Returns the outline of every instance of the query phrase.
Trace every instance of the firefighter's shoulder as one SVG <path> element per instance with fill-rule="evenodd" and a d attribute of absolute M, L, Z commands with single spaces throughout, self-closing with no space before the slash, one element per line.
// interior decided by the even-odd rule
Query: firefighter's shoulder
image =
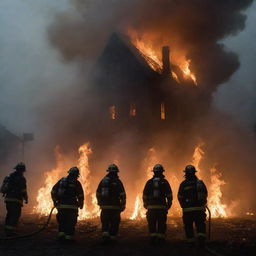
<path fill-rule="evenodd" d="M 169 181 L 167 179 L 163 178 L 162 181 L 163 184 L 169 184 Z"/>
<path fill-rule="evenodd" d="M 185 180 L 184 180 L 180 183 L 180 187 L 182 187 L 186 186 L 188 182 Z"/>

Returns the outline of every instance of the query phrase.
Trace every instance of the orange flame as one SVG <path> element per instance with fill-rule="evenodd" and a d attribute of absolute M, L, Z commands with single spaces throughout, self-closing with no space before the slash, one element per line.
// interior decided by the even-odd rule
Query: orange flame
<path fill-rule="evenodd" d="M 161 54 L 160 52 L 161 48 L 160 45 L 158 50 L 149 39 L 145 37 L 144 38 L 138 37 L 137 32 L 129 28 L 128 32 L 129 36 L 131 39 L 132 44 L 136 47 L 147 62 L 151 68 L 161 74 L 162 70 Z M 176 55 L 174 52 L 172 55 L 173 64 L 177 65 L 183 73 L 183 79 L 191 79 L 196 86 L 197 84 L 197 80 L 195 74 L 190 70 L 190 66 L 191 60 L 186 58 L 184 53 L 177 52 Z M 171 77 L 172 77 L 179 83 L 180 83 L 180 79 L 176 73 L 172 70 L 171 71 Z"/>
<path fill-rule="evenodd" d="M 188 78 L 192 79 L 195 85 L 197 85 L 197 80 L 195 74 L 191 72 L 190 68 L 190 64 L 191 60 L 185 60 L 183 64 L 180 67 L 183 72 L 183 75 L 185 79 Z"/>
<path fill-rule="evenodd" d="M 225 182 L 224 181 L 220 179 L 222 175 L 220 172 L 219 174 L 215 168 L 212 168 L 211 171 L 211 183 L 209 191 L 210 196 L 209 201 L 209 207 L 211 211 L 213 217 L 227 217 L 227 214 L 225 209 L 226 207 L 226 205 L 222 204 L 221 199 L 222 197 L 221 186 L 225 184 Z"/>
<path fill-rule="evenodd" d="M 55 152 L 56 164 L 56 168 L 50 171 L 45 173 L 45 185 L 41 188 L 39 189 L 38 194 L 36 199 L 37 203 L 38 204 L 34 207 L 33 212 L 38 213 L 42 216 L 47 216 L 53 206 L 52 200 L 51 197 L 51 193 L 50 193 L 52 188 L 55 184 L 61 177 L 63 168 L 63 158 L 60 152 L 60 147 L 56 145 Z"/>
<path fill-rule="evenodd" d="M 224 180 L 219 180 L 222 175 L 221 173 L 217 173 L 217 170 L 213 167 L 210 172 L 211 174 L 210 178 L 211 182 L 210 186 L 209 187 L 209 197 L 208 202 L 212 215 L 212 217 L 227 217 L 227 214 L 225 209 L 226 205 L 222 204 L 221 199 L 222 197 L 221 186 L 225 184 Z M 204 156 L 204 152 L 201 147 L 205 144 L 201 141 L 198 146 L 194 150 L 192 163 L 196 168 L 196 169 L 200 171 L 199 165 Z M 200 175 L 197 176 L 200 177 Z"/>
<path fill-rule="evenodd" d="M 80 156 L 78 162 L 78 166 L 80 170 L 81 177 L 80 178 L 81 183 L 84 189 L 85 194 L 85 198 L 91 198 L 90 202 L 85 201 L 85 206 L 80 212 L 79 219 L 91 218 L 99 216 L 100 211 L 97 202 L 95 193 L 92 194 L 90 188 L 91 184 L 91 180 L 88 161 L 89 161 L 89 155 L 93 153 L 88 142 L 86 143 L 79 148 L 79 152 Z M 55 152 L 57 167 L 50 171 L 45 174 L 46 177 L 44 186 L 38 190 L 37 201 L 37 205 L 35 206 L 33 211 L 40 214 L 44 216 L 48 215 L 52 207 L 53 207 L 51 197 L 51 190 L 54 185 L 58 180 L 66 174 L 65 168 L 63 162 L 63 158 L 59 151 L 59 147 L 56 147 Z"/>
<path fill-rule="evenodd" d="M 138 194 L 136 197 L 135 203 L 134 210 L 130 218 L 132 220 L 134 220 L 144 218 L 146 217 L 146 211 L 143 207 L 143 202 L 141 196 L 141 194 Z"/>
<path fill-rule="evenodd" d="M 171 71 L 171 72 L 172 77 L 177 81 L 175 82 L 180 83 L 180 81 L 177 74 L 173 71 Z"/>
<path fill-rule="evenodd" d="M 143 206 L 142 196 L 140 192 L 136 197 L 133 211 L 131 216 L 130 217 L 131 220 L 135 220 L 139 219 L 147 217 L 146 216 L 146 211 Z M 156 156 L 156 152 L 154 148 L 150 148 L 148 151 L 148 153 L 144 161 L 144 163 L 146 166 L 146 176 L 145 174 L 146 179 L 147 179 L 151 178 L 152 174 L 152 170 L 154 165 L 158 162 L 158 160 Z M 147 181 L 145 179 L 142 184 L 143 184 Z M 142 188 L 140 188 L 140 191 L 142 191 Z M 141 185 L 141 182 L 140 183 Z"/>
<path fill-rule="evenodd" d="M 80 170 L 81 176 L 80 180 L 84 190 L 85 198 L 85 203 L 84 207 L 81 211 L 80 209 L 79 219 L 83 219 L 92 218 L 99 216 L 100 212 L 100 210 L 97 204 L 96 195 L 95 193 L 91 194 L 91 190 L 90 187 L 91 183 L 91 179 L 89 167 L 89 155 L 92 154 L 92 151 L 89 143 L 83 144 L 85 145 L 80 146 L 79 151 L 78 149 L 80 156 L 78 162 L 78 166 Z M 88 197 L 92 199 L 91 200 L 90 202 L 86 202 Z M 89 204 L 91 204 L 91 207 L 89 211 L 89 208 Z"/>

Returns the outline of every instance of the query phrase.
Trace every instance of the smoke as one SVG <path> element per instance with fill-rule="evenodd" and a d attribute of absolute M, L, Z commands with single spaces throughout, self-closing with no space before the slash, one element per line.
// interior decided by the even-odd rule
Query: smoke
<path fill-rule="evenodd" d="M 27 160 L 30 167 L 35 170 L 32 178 L 50 168 L 53 162 L 53 148 L 59 143 L 65 153 L 76 159 L 78 147 L 97 132 L 104 127 L 91 121 L 97 115 L 99 99 L 95 99 L 90 93 L 92 83 L 90 83 L 91 73 L 111 34 L 116 31 L 129 36 L 131 31 L 139 38 L 151 42 L 153 47 L 160 50 L 162 45 L 171 45 L 171 59 L 181 55 L 191 60 L 191 70 L 196 74 L 199 86 L 201 101 L 210 105 L 212 94 L 220 84 L 227 82 L 231 76 L 240 66 L 238 55 L 225 47 L 223 39 L 236 35 L 245 28 L 246 16 L 244 12 L 254 0 L 189 0 L 121 0 L 81 0 L 63 1 L 57 4 L 52 1 L 28 1 L 24 3 L 5 0 L 0 3 L 4 14 L 0 15 L 4 29 L 1 33 L 2 48 L 0 61 L 1 69 L 0 81 L 1 87 L 1 122 L 11 130 L 20 133 L 28 131 L 35 133 L 36 141 L 28 145 Z M 124 131 L 117 130 L 110 138 L 98 137 L 96 142 L 92 140 L 93 156 L 92 170 L 103 170 L 111 160 L 119 161 L 121 169 L 127 170 L 125 178 L 132 191 L 133 185 L 131 180 L 136 170 L 145 168 L 137 165 L 139 161 L 143 162 L 147 149 L 154 145 L 159 153 L 159 160 L 174 171 L 181 170 L 188 161 L 200 136 L 207 143 L 205 149 L 212 159 L 203 165 L 207 169 L 216 162 L 221 164 L 221 168 L 232 185 L 239 185 L 234 174 L 229 174 L 230 170 L 241 171 L 245 165 L 247 176 L 253 164 L 251 152 L 255 152 L 251 142 L 247 140 L 249 135 L 236 130 L 232 134 L 228 132 L 236 127 L 229 118 L 209 109 L 206 115 L 200 116 L 199 112 L 194 116 L 182 109 L 185 114 L 182 118 L 183 127 L 152 136 L 149 132 L 145 135 L 130 126 Z M 231 159 L 235 159 L 239 154 L 239 167 L 235 167 Z M 232 149 L 241 145 L 249 144 L 236 152 Z M 218 131 L 220 122 L 227 127 Z M 141 139 L 142 136 L 149 136 L 148 140 Z M 196 99 L 191 102 L 197 106 Z M 228 156 L 230 161 L 224 165 Z M 233 187 L 228 188 L 229 195 Z M 225 148 L 221 148 L 225 140 Z M 166 144 L 172 145 L 166 149 Z M 145 174 L 139 173 L 139 178 Z M 184 100 L 181 105 L 185 105 Z"/>
<path fill-rule="evenodd" d="M 228 82 L 220 86 L 217 91 L 215 97 L 215 105 L 221 110 L 231 114 L 234 119 L 241 125 L 241 124 L 251 130 L 253 129 L 255 133 L 255 128 L 256 118 L 254 108 L 255 110 L 255 85 L 256 81 L 254 72 L 252 67 L 253 67 L 255 62 L 256 50 L 254 46 L 254 42 L 253 38 L 256 36 L 254 26 L 256 19 L 255 11 L 256 9 L 256 3 L 254 2 L 251 8 L 247 12 L 248 18 L 246 22 L 246 26 L 245 30 L 240 33 L 237 37 L 227 38 L 224 42 L 230 49 L 238 54 L 241 65 L 240 69 L 234 74 Z"/>
<path fill-rule="evenodd" d="M 141 1 L 136 0 L 128 1 L 82 1 L 77 0 L 72 1 L 78 12 L 78 18 L 66 15 L 60 15 L 51 27 L 49 31 L 49 37 L 52 44 L 60 50 L 64 57 L 68 60 L 74 60 L 78 58 L 88 58 L 99 53 L 107 38 L 114 31 L 120 31 L 126 35 L 129 29 L 135 30 L 139 37 L 151 41 L 154 48 L 159 49 L 163 45 L 171 45 L 171 54 L 177 52 L 184 52 L 185 55 L 192 60 L 192 70 L 197 74 L 197 78 L 201 85 L 210 93 L 215 90 L 217 85 L 227 81 L 232 74 L 239 68 L 239 61 L 237 55 L 227 50 L 221 40 L 229 36 L 234 36 L 245 27 L 246 15 L 242 12 L 251 5 L 252 0 L 229 1 L 195 0 L 190 1 L 182 0 L 175 1 L 165 0 L 159 0 Z"/>

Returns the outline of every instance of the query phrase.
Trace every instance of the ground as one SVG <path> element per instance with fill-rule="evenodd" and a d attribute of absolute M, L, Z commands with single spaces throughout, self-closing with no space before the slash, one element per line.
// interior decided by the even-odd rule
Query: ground
<path fill-rule="evenodd" d="M 190 250 L 184 240 L 184 235 L 181 218 L 169 218 L 168 223 L 167 242 L 165 245 L 153 246 L 148 243 L 147 230 L 147 224 L 145 220 L 132 221 L 130 220 L 122 220 L 117 244 L 105 246 L 100 243 L 100 224 L 99 219 L 84 221 L 80 221 L 77 226 L 76 241 L 73 245 L 61 245 L 56 240 L 57 227 L 54 215 L 48 228 L 42 232 L 29 238 L 9 241 L 0 241 L 0 256 L 35 256 L 51 256 L 55 255 L 64 256 L 82 256 L 86 255 L 95 256 L 113 255 L 132 256 L 170 255 L 174 256 L 179 255 L 200 255 Z M 256 218 L 254 217 L 246 218 L 212 219 L 212 225 L 211 240 L 208 244 L 208 247 L 215 251 L 218 255 L 247 256 L 256 255 Z M 45 218 L 39 220 L 37 216 L 27 215 L 20 220 L 19 233 L 28 233 L 37 230 L 41 225 L 37 223 L 43 223 Z M 1 219 L 0 232 L 2 238 L 3 235 L 3 219 Z M 211 255 L 208 252 L 203 255 Z"/>

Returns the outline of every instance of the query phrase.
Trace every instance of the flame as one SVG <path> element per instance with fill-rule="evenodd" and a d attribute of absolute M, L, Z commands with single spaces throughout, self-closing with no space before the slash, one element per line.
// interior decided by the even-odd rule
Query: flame
<path fill-rule="evenodd" d="M 212 217 L 227 217 L 227 214 L 225 209 L 226 205 L 222 204 L 221 199 L 222 197 L 221 186 L 225 184 L 225 182 L 219 178 L 223 175 L 214 168 L 213 167 L 210 171 L 211 174 L 210 179 L 211 182 L 209 188 L 209 195 L 208 204 L 212 214 Z M 205 154 L 202 148 L 204 144 L 203 142 L 200 142 L 198 146 L 195 149 L 193 154 L 192 163 L 196 168 L 199 172 L 200 170 L 199 165 Z M 197 176 L 200 178 L 200 175 Z"/>
<path fill-rule="evenodd" d="M 92 151 L 89 143 L 85 143 L 84 145 L 80 146 L 78 151 L 80 155 L 78 162 L 78 166 L 81 174 L 80 181 L 82 185 L 84 190 L 85 200 L 84 209 L 80 210 L 79 219 L 84 219 L 93 218 L 99 216 L 100 212 L 100 210 L 97 204 L 96 195 L 91 193 L 91 188 L 90 190 L 91 183 L 91 179 L 89 165 L 89 155 L 92 154 Z M 91 198 L 90 202 L 87 201 L 88 198 Z M 88 206 L 91 205 L 91 207 Z"/>
<path fill-rule="evenodd" d="M 109 109 L 110 118 L 113 120 L 116 119 L 116 107 L 115 106 L 111 106 Z"/>
<path fill-rule="evenodd" d="M 52 188 L 61 177 L 63 173 L 63 158 L 60 152 L 60 147 L 56 145 L 55 152 L 56 164 L 56 168 L 50 171 L 45 173 L 45 185 L 41 188 L 39 189 L 36 200 L 38 204 L 34 207 L 33 212 L 38 213 L 42 216 L 47 216 L 53 206 L 52 200 L 51 197 L 51 193 L 50 193 Z"/>
<path fill-rule="evenodd" d="M 172 78 L 173 77 L 176 81 L 176 82 L 180 83 L 180 81 L 177 74 L 173 71 L 171 71 Z"/>
<path fill-rule="evenodd" d="M 205 144 L 201 142 L 200 142 L 198 146 L 195 148 L 192 159 L 192 166 L 193 164 L 198 171 L 200 170 L 199 166 L 202 159 L 203 159 L 204 153 L 204 152 L 201 147 Z"/>
<path fill-rule="evenodd" d="M 161 114 L 161 119 L 164 120 L 165 120 L 165 116 L 166 118 L 165 113 L 165 105 L 162 101 L 160 108 Z"/>
<path fill-rule="evenodd" d="M 147 62 L 151 68 L 159 73 L 163 73 L 162 72 L 161 50 L 161 46 L 157 47 L 152 43 L 153 41 L 146 37 L 142 38 L 138 36 L 137 32 L 132 29 L 128 29 L 128 34 L 131 40 L 132 44 L 136 47 Z M 197 80 L 195 75 L 190 69 L 190 65 L 191 61 L 190 59 L 186 59 L 186 54 L 181 52 L 182 51 L 178 51 L 176 52 L 172 52 L 172 60 L 174 65 L 178 66 L 183 73 L 183 79 L 187 80 L 188 79 L 192 80 L 195 85 L 197 85 Z M 179 83 L 180 83 L 180 79 L 176 73 L 172 70 L 171 71 L 171 77 L 172 77 Z"/>
<path fill-rule="evenodd" d="M 86 143 L 80 146 L 78 151 L 80 156 L 78 160 L 78 167 L 80 170 L 80 181 L 83 187 L 85 195 L 85 204 L 84 209 L 80 210 L 79 219 L 93 218 L 99 216 L 100 210 L 97 204 L 96 194 L 91 192 L 91 183 L 92 185 L 89 167 L 89 155 L 92 154 L 92 151 L 89 143 Z M 56 164 L 56 168 L 48 172 L 46 172 L 45 177 L 46 177 L 44 186 L 38 190 L 37 199 L 37 204 L 34 208 L 33 212 L 39 213 L 39 214 L 44 216 L 48 215 L 52 207 L 51 190 L 52 188 L 60 178 L 66 175 L 66 170 L 64 166 L 63 160 L 63 156 L 59 153 L 60 149 L 57 146 L 55 150 Z M 91 199 L 88 202 L 87 199 L 89 198 Z"/>
<path fill-rule="evenodd" d="M 222 174 L 217 172 L 216 168 L 212 168 L 211 171 L 211 184 L 209 190 L 210 197 L 209 200 L 209 207 L 211 211 L 213 217 L 227 217 L 227 214 L 225 209 L 226 207 L 226 205 L 222 204 L 221 199 L 222 197 L 221 186 L 225 184 L 225 181 L 224 181 L 220 179 L 222 175 Z"/>
<path fill-rule="evenodd" d="M 146 211 L 143 206 L 143 202 L 142 199 L 141 194 L 138 194 L 136 197 L 134 208 L 134 210 L 130 218 L 131 220 L 135 220 L 139 219 L 147 217 L 146 216 Z"/>
<path fill-rule="evenodd" d="M 134 103 L 133 102 L 130 106 L 130 116 L 131 116 L 135 117 L 136 115 L 136 104 Z"/>
<path fill-rule="evenodd" d="M 144 161 L 144 165 L 146 166 L 145 177 L 145 180 L 139 182 L 144 185 L 147 180 L 146 179 L 150 179 L 152 175 L 152 171 L 153 167 L 158 161 L 158 159 L 156 155 L 156 151 L 154 148 L 150 148 Z M 134 207 L 132 214 L 129 219 L 134 220 L 135 220 L 147 217 L 146 216 L 146 211 L 143 206 L 143 202 L 141 193 L 138 193 L 136 197 Z M 144 189 L 140 187 L 140 190 L 138 191 L 142 191 Z"/>
<path fill-rule="evenodd" d="M 142 55 L 146 60 L 152 69 L 160 73 L 162 69 L 162 63 L 158 57 L 156 53 L 153 49 L 153 47 L 152 45 L 148 43 L 146 44 L 144 41 L 140 40 L 136 37 L 132 42 L 137 49 L 139 50 Z"/>
<path fill-rule="evenodd" d="M 180 67 L 183 72 L 183 75 L 185 79 L 188 78 L 192 79 L 195 85 L 197 85 L 197 80 L 195 74 L 191 72 L 190 67 L 189 68 L 191 60 L 184 60 L 183 64 Z"/>

